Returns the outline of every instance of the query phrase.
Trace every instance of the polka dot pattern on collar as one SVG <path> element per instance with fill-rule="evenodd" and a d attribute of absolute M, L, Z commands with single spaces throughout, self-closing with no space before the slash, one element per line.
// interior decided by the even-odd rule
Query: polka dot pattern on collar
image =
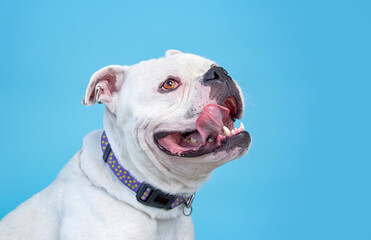
<path fill-rule="evenodd" d="M 131 175 L 129 171 L 125 169 L 122 165 L 120 165 L 112 149 L 111 150 L 107 158 L 107 163 L 118 180 L 131 190 L 137 193 L 139 189 L 142 184 L 142 183 L 138 181 L 135 177 Z M 176 196 L 176 197 L 172 203 L 171 202 L 170 209 L 171 209 L 186 203 L 187 202 L 189 198 L 187 197 L 180 196 Z M 101 137 L 101 148 L 103 152 L 104 153 L 106 149 L 109 145 L 109 142 L 105 132 L 104 131 Z M 155 190 L 150 187 L 147 187 L 147 188 L 144 192 L 140 198 L 140 199 L 144 201 L 149 197 L 150 197 L 152 192 Z"/>

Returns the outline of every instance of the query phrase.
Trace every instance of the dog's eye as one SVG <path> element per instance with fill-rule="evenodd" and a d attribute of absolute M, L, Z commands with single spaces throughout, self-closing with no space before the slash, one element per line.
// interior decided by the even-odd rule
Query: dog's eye
<path fill-rule="evenodd" d="M 179 85 L 180 85 L 178 81 L 171 78 L 168 79 L 162 84 L 161 89 L 162 91 L 166 91 L 173 90 L 179 87 Z"/>

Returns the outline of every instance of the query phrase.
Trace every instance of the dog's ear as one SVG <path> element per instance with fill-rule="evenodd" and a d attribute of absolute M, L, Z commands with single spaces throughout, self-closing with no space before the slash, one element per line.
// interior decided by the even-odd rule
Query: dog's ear
<path fill-rule="evenodd" d="M 125 66 L 114 65 L 110 65 L 101 69 L 93 74 L 88 85 L 84 99 L 82 101 L 83 104 L 87 106 L 93 105 L 96 102 L 100 103 L 104 103 L 108 108 L 111 103 L 114 93 L 119 91 L 122 85 L 124 77 L 124 73 L 126 69 Z"/>
<path fill-rule="evenodd" d="M 165 56 L 167 57 L 173 55 L 179 54 L 182 53 L 181 51 L 173 49 L 170 49 L 166 51 Z"/>

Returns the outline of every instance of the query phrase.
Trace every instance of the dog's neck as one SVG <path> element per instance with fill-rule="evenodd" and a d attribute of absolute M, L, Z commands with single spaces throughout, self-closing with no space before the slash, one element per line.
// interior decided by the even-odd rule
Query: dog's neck
<path fill-rule="evenodd" d="M 103 161 L 100 141 L 103 131 L 99 130 L 90 133 L 84 138 L 80 158 L 78 158 L 80 168 L 82 172 L 86 177 L 89 182 L 98 188 L 108 193 L 112 198 L 124 203 L 126 203 L 137 209 L 146 213 L 154 219 L 169 219 L 183 215 L 182 210 L 183 208 L 179 207 L 175 208 L 170 211 L 145 205 L 137 201 L 135 194 L 120 182 L 112 172 L 111 168 L 107 167 L 107 163 Z"/>
<path fill-rule="evenodd" d="M 172 209 L 176 207 L 183 206 L 183 203 L 188 209 L 192 205 L 193 197 L 188 196 L 176 195 L 172 195 L 168 193 L 162 191 L 158 187 L 154 187 L 150 184 L 143 182 L 138 181 L 129 171 L 119 164 L 117 159 L 112 149 L 107 136 L 104 131 L 101 138 L 101 146 L 103 155 L 103 159 L 108 165 L 111 169 L 113 173 L 121 183 L 131 190 L 136 193 L 136 197 L 138 201 L 144 204 L 152 207 L 168 209 Z M 188 200 L 192 198 L 189 202 Z"/>
<path fill-rule="evenodd" d="M 118 160 L 124 167 L 130 171 L 133 176 L 142 182 L 146 182 L 167 192 L 173 194 L 185 194 L 192 195 L 201 187 L 202 183 L 210 177 L 210 174 L 199 176 L 191 176 L 189 179 L 182 176 L 178 176 L 162 166 L 155 165 L 153 160 L 152 162 L 146 153 L 140 147 L 138 143 L 130 139 L 126 134 L 133 134 L 130 132 L 124 132 L 123 129 L 117 126 L 117 121 L 114 115 L 107 110 L 104 116 L 104 129 L 109 137 L 111 146 Z"/>

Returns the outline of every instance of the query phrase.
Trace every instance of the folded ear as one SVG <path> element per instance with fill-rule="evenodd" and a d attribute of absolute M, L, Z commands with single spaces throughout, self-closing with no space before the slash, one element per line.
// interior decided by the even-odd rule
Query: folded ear
<path fill-rule="evenodd" d="M 173 55 L 179 54 L 182 53 L 181 51 L 173 49 L 170 49 L 166 51 L 165 54 L 166 57 Z"/>
<path fill-rule="evenodd" d="M 100 103 L 104 103 L 108 108 L 112 102 L 114 93 L 119 91 L 122 85 L 124 77 L 125 67 L 117 65 L 111 65 L 101 69 L 93 74 L 88 85 L 84 99 L 82 101 L 83 104 L 88 106 L 92 105 L 96 102 Z"/>

